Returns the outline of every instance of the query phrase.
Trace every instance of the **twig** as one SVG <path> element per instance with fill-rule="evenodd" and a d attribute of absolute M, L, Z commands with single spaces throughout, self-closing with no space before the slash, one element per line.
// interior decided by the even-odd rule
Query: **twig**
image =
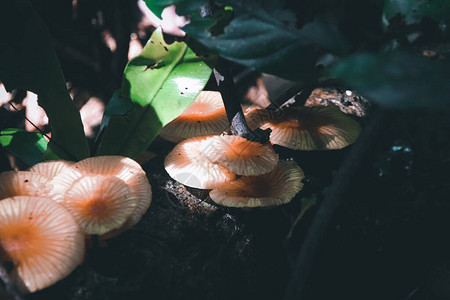
<path fill-rule="evenodd" d="M 341 167 L 335 176 L 334 180 L 327 192 L 323 201 L 320 205 L 313 221 L 304 241 L 299 254 L 297 257 L 293 272 L 285 295 L 285 300 L 292 300 L 305 299 L 306 286 L 313 266 L 315 261 L 316 254 L 321 244 L 324 239 L 335 212 L 345 199 L 344 194 L 351 185 L 351 180 L 354 175 L 373 151 L 374 146 L 378 143 L 378 137 L 384 130 L 388 126 L 390 113 L 379 108 L 372 117 L 356 143 L 346 157 Z"/>
<path fill-rule="evenodd" d="M 237 90 L 233 81 L 233 78 L 229 67 L 230 63 L 220 58 L 218 63 L 214 69 L 214 74 L 219 92 L 220 92 L 223 100 L 227 116 L 229 121 L 232 134 L 240 136 L 253 141 L 257 141 L 263 143 L 268 142 L 270 131 L 258 129 L 254 131 L 250 130 L 243 114 L 239 99 L 237 94 Z"/>

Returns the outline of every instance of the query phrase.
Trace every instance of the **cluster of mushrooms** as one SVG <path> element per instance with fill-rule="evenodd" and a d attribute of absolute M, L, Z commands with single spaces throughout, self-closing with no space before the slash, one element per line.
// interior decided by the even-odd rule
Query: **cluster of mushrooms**
<path fill-rule="evenodd" d="M 151 187 L 144 172 L 139 164 L 130 158 L 118 156 L 100 156 L 86 159 L 76 163 L 65 161 L 49 161 L 37 164 L 26 171 L 8 171 L 0 174 L 0 261 L 3 265 L 9 262 L 12 266 L 11 277 L 16 285 L 24 292 L 33 292 L 51 285 L 68 275 L 85 260 L 85 240 L 95 235 L 102 240 L 115 236 L 136 224 L 147 210 L 151 201 Z"/>
<path fill-rule="evenodd" d="M 12 280 L 25 292 L 33 292 L 51 285 L 68 275 L 85 259 L 85 241 L 94 236 L 101 240 L 115 236 L 136 224 L 147 210 L 151 201 L 151 187 L 141 166 L 132 159 L 119 156 L 100 156 L 86 159 L 75 163 L 66 161 L 50 161 L 37 164 L 26 171 L 8 171 L 0 174 L 0 264 L 10 262 L 12 266 Z M 178 143 L 165 159 L 165 169 L 171 177 L 187 186 L 200 189 L 210 189 L 209 197 L 218 204 L 234 207 L 274 206 L 288 203 L 302 188 L 303 170 L 293 161 L 280 160 L 271 144 L 276 144 L 296 150 L 313 150 L 340 149 L 354 142 L 361 129 L 358 123 L 344 114 L 337 107 L 302 107 L 273 111 L 251 107 L 244 112 L 250 129 L 271 129 L 270 142 L 263 144 L 251 141 L 239 136 L 225 134 L 228 130 L 228 121 L 221 97 L 219 92 L 203 91 L 196 99 L 179 117 L 164 127 L 160 135 L 167 140 Z"/>
<path fill-rule="evenodd" d="M 322 150 L 341 149 L 354 142 L 361 131 L 359 123 L 346 115 L 335 106 L 307 107 L 295 107 L 272 111 L 260 108 L 250 107 L 245 110 L 245 117 L 251 130 L 271 128 L 270 143 L 263 144 L 247 140 L 243 137 L 226 134 L 229 126 L 224 106 L 219 92 L 203 91 L 179 117 L 165 126 L 159 136 L 172 142 L 178 143 L 165 159 L 165 169 L 170 176 L 184 185 L 200 189 L 211 189 L 209 196 L 213 201 L 224 206 L 242 207 L 274 206 L 288 203 L 302 188 L 304 175 L 301 169 L 295 162 L 280 160 L 271 145 L 275 144 L 297 150 Z"/>

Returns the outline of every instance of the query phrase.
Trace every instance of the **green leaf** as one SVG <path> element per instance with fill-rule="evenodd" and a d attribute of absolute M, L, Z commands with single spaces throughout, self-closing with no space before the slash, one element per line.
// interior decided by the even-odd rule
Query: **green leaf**
<path fill-rule="evenodd" d="M 152 141 L 159 133 L 163 126 L 178 116 L 189 106 L 204 87 L 211 74 L 211 70 L 185 43 L 175 42 L 169 45 L 165 43 L 161 30 L 157 28 L 139 56 L 131 60 L 126 67 L 120 96 L 123 105 L 129 99 L 134 106 L 131 111 L 119 110 L 120 115 L 111 115 L 99 145 L 97 155 L 104 155 L 111 154 L 133 157 L 146 150 Z"/>
<path fill-rule="evenodd" d="M 227 10 L 223 10 L 210 18 L 201 18 L 198 8 L 206 1 L 172 0 L 150 0 L 152 7 L 173 4 L 177 4 L 177 13 L 181 15 L 190 15 L 191 22 L 183 28 L 189 36 L 194 38 L 214 52 L 227 59 L 254 69 L 273 74 L 289 79 L 310 79 L 316 76 L 315 66 L 317 59 L 325 50 L 340 54 L 348 53 L 348 43 L 333 24 L 322 19 L 318 18 L 304 26 L 300 30 L 294 29 L 295 17 L 288 11 L 282 10 L 275 2 L 230 0 L 216 1 L 220 4 L 232 6 L 235 17 L 229 23 L 222 32 L 217 24 L 223 25 L 223 19 L 228 20 Z"/>
<path fill-rule="evenodd" d="M 12 128 L 10 129 L 6 129 L 0 132 L 0 145 L 4 147 L 7 151 L 14 155 L 30 166 L 31 166 L 43 161 L 43 155 L 47 148 L 47 142 L 43 136 L 39 133 L 29 132 L 19 129 Z"/>
<path fill-rule="evenodd" d="M 51 37 L 45 25 L 28 2 L 23 0 L 15 1 L 1 1 L 0 11 L 7 12 L 7 19 L 1 21 L 6 23 L 8 28 L 1 26 L 6 33 L 0 44 L 0 79 L 5 85 L 8 90 L 19 88 L 28 90 L 38 94 L 39 105 L 47 112 L 52 132 L 52 140 L 49 144 L 46 155 L 50 158 L 57 157 L 70 160 L 79 160 L 89 156 L 89 148 L 84 133 L 80 115 L 68 93 L 60 66 L 52 45 Z"/>
<path fill-rule="evenodd" d="M 349 86 L 353 88 L 372 101 L 389 108 L 408 109 L 412 108 L 439 109 L 448 109 L 450 102 L 448 95 L 450 95 L 450 64 L 448 60 L 432 60 L 428 58 L 414 55 L 410 53 L 401 51 L 394 51 L 385 55 L 365 54 L 359 54 L 346 58 L 333 68 L 329 70 L 329 75 L 338 77 L 345 81 Z"/>
<path fill-rule="evenodd" d="M 428 17 L 433 19 L 438 22 L 446 21 L 450 21 L 450 1 L 446 0 L 435 0 L 431 1 L 421 0 L 386 0 L 384 11 L 384 19 L 388 20 L 398 14 L 403 15 L 405 20 L 407 24 L 420 23 L 424 17 Z"/>

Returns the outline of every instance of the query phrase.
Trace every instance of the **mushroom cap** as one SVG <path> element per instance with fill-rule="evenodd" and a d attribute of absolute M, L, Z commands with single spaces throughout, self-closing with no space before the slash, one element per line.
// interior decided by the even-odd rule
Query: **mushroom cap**
<path fill-rule="evenodd" d="M 284 109 L 280 111 L 256 110 L 249 113 L 247 119 L 249 123 L 249 127 L 253 129 L 259 127 L 263 129 L 271 128 L 270 141 L 274 144 L 297 150 L 324 150 L 341 149 L 355 142 L 361 130 L 359 123 L 341 112 L 337 107 L 331 105 L 324 107 L 292 107 Z"/>
<path fill-rule="evenodd" d="M 269 173 L 257 176 L 243 176 L 233 181 L 223 185 L 210 191 L 210 198 L 215 202 L 223 206 L 236 207 L 248 207 L 271 206 L 281 205 L 289 202 L 302 188 L 304 184 L 300 181 L 304 178 L 304 174 L 300 167 L 294 162 L 280 160 L 275 168 Z"/>
<path fill-rule="evenodd" d="M 0 201 L 0 247 L 3 251 L 2 263 L 12 261 L 19 277 L 16 281 L 22 281 L 29 292 L 33 292 L 51 285 L 68 275 L 84 260 L 84 235 L 72 215 L 61 205 L 49 199 L 42 197 L 18 196 L 17 197 L 7 198 Z"/>
<path fill-rule="evenodd" d="M 174 179 L 188 186 L 201 189 L 210 189 L 235 179 L 235 175 L 228 170 L 221 166 L 213 163 L 200 151 L 209 145 L 211 136 L 205 136 L 203 137 L 193 137 L 187 139 L 175 146 L 171 152 L 166 157 L 164 163 L 167 173 Z"/>
<path fill-rule="evenodd" d="M 201 151 L 212 163 L 218 164 L 236 174 L 241 175 L 251 176 L 264 174 L 270 172 L 276 165 L 278 161 L 278 156 L 275 152 L 270 144 L 263 144 L 256 142 L 249 141 L 243 137 L 231 135 L 224 135 L 220 136 L 215 136 L 210 138 L 209 141 Z"/>
<path fill-rule="evenodd" d="M 67 190 L 61 203 L 75 218 L 86 234 L 91 234 L 102 235 L 116 229 L 120 228 L 130 216 L 134 210 L 137 204 L 137 197 L 123 180 L 113 176 L 100 176 L 88 176 L 82 177 L 76 180 L 71 187 Z"/>
<path fill-rule="evenodd" d="M 87 175 L 94 176 L 113 176 L 123 180 L 126 184 L 130 186 L 131 190 L 137 197 L 137 204 L 129 219 L 125 224 L 128 228 L 136 224 L 147 210 L 150 205 L 152 197 L 152 191 L 145 172 L 137 162 L 127 157 L 119 156 L 98 156 L 85 159 L 74 164 L 68 167 L 52 180 L 53 188 L 51 195 L 55 201 L 62 202 L 65 192 L 71 187 L 75 180 Z"/>
<path fill-rule="evenodd" d="M 227 130 L 229 126 L 223 102 L 219 92 L 211 91 L 202 91 L 188 108 L 179 116 L 164 127 L 160 133 L 161 137 L 172 142 L 177 143 L 189 137 L 210 135 L 215 134 L 219 134 Z"/>
<path fill-rule="evenodd" d="M 49 193 L 52 187 L 50 179 L 46 177 L 39 174 L 34 173 L 27 171 L 7 171 L 0 174 L 0 199 L 16 196 L 47 196 Z"/>
<path fill-rule="evenodd" d="M 52 161 L 47 161 L 39 163 L 33 166 L 29 169 L 30 172 L 38 174 L 42 176 L 46 176 L 47 178 L 52 179 L 61 172 L 67 167 L 73 164 L 74 164 L 74 162 L 62 160 L 54 160 Z"/>

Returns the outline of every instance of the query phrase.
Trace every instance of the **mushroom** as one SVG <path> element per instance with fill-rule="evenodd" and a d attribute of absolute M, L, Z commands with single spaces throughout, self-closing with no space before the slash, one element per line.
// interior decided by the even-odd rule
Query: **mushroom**
<path fill-rule="evenodd" d="M 0 258 L 1 263 L 13 262 L 13 275 L 17 275 L 16 282 L 22 281 L 28 292 L 33 292 L 51 285 L 70 274 L 84 259 L 84 236 L 72 215 L 61 205 L 45 197 L 17 196 L 0 200 Z"/>
<path fill-rule="evenodd" d="M 355 141 L 361 130 L 359 123 L 347 116 L 334 106 L 331 105 L 326 107 L 297 107 L 287 108 L 280 111 L 272 111 L 261 109 L 252 111 L 246 116 L 250 127 L 253 128 L 271 129 L 270 140 L 273 144 L 277 144 L 289 148 L 297 150 L 327 150 L 344 148 Z"/>
<path fill-rule="evenodd" d="M 47 161 L 39 163 L 31 167 L 29 170 L 31 173 L 35 173 L 40 175 L 45 176 L 50 179 L 52 179 L 61 172 L 67 167 L 73 164 L 74 164 L 74 162 L 62 160 L 53 160 L 51 161 Z"/>
<path fill-rule="evenodd" d="M 235 179 L 235 174 L 221 166 L 213 163 L 206 157 L 202 151 L 210 145 L 211 136 L 204 136 L 202 137 L 195 137 L 189 138 L 178 144 L 174 148 L 165 158 L 164 165 L 167 172 L 171 177 L 185 185 L 196 188 L 203 189 L 210 189 Z"/>
<path fill-rule="evenodd" d="M 14 196 L 46 196 L 50 191 L 52 187 L 51 183 L 49 178 L 42 176 L 38 174 L 27 171 L 7 171 L 0 174 L 0 199 L 6 198 Z"/>
<path fill-rule="evenodd" d="M 100 176 L 106 178 L 116 178 L 121 180 L 129 187 L 135 202 L 135 206 L 131 213 L 123 224 L 121 228 L 114 231 L 116 234 L 133 226 L 140 220 L 150 205 L 152 196 L 152 191 L 145 172 L 137 162 L 129 158 L 120 156 L 99 156 L 85 159 L 74 164 L 68 167 L 52 180 L 53 188 L 50 194 L 55 201 L 59 202 L 63 202 L 67 192 L 76 182 L 79 179 L 83 177 L 93 177 Z M 107 236 L 112 237 L 109 233 Z"/>
<path fill-rule="evenodd" d="M 113 176 L 85 176 L 76 180 L 66 192 L 61 203 L 75 218 L 85 233 L 92 235 L 103 235 L 121 227 L 130 216 L 134 210 L 137 204 L 137 196 L 133 194 L 131 188 L 122 180 Z"/>
<path fill-rule="evenodd" d="M 208 143 L 201 150 L 203 154 L 213 163 L 218 164 L 223 167 L 236 174 L 249 176 L 265 174 L 271 171 L 276 165 L 278 161 L 278 156 L 274 151 L 271 145 L 267 143 L 265 144 L 250 141 L 242 137 L 233 135 L 222 135 L 220 136 L 215 136 L 210 138 Z"/>
<path fill-rule="evenodd" d="M 272 206 L 281 205 L 287 203 L 302 189 L 303 185 L 301 181 L 304 177 L 303 171 L 294 161 L 286 161 L 280 160 L 275 168 L 269 173 L 257 176 L 242 176 L 235 180 L 210 191 L 209 195 L 212 200 L 220 205 L 234 207 L 247 207 Z"/>
<path fill-rule="evenodd" d="M 221 96 L 219 92 L 211 91 L 202 91 L 188 108 L 179 116 L 164 127 L 160 133 L 161 137 L 172 142 L 177 143 L 187 138 L 197 136 L 203 136 L 215 134 L 219 134 L 228 129 L 229 127 L 225 110 Z"/>

